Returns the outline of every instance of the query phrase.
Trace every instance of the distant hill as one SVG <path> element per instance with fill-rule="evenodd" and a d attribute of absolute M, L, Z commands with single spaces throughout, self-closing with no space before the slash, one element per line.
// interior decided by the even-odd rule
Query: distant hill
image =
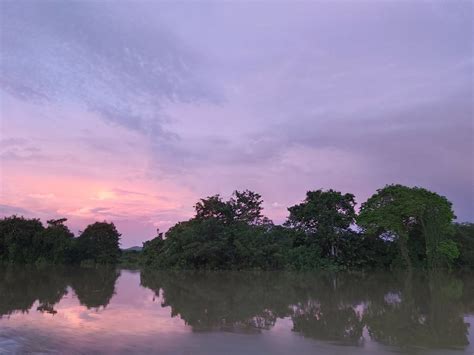
<path fill-rule="evenodd" d="M 123 251 L 136 251 L 140 252 L 142 251 L 142 247 L 138 246 L 134 246 L 129 248 L 123 249 L 121 250 Z"/>

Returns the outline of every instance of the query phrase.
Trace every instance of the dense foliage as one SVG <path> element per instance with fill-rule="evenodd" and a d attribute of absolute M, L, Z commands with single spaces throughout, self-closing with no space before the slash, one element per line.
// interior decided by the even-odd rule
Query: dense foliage
<path fill-rule="evenodd" d="M 276 225 L 263 214 L 263 200 L 259 194 L 248 190 L 234 192 L 228 201 L 216 195 L 202 199 L 195 204 L 195 217 L 172 226 L 165 234 L 158 232 L 156 237 L 144 243 L 141 251 L 121 252 L 119 248 L 120 236 L 113 223 L 99 222 L 89 225 L 76 239 L 65 224 L 66 219 L 50 220 L 45 228 L 39 220 L 13 216 L 0 219 L 0 261 L 10 263 L 54 263 L 111 264 L 121 261 L 123 265 L 139 264 L 159 269 L 204 269 L 209 270 L 274 269 L 299 270 L 357 268 L 423 267 L 431 269 L 457 267 L 474 268 L 474 224 L 455 224 L 451 203 L 444 197 L 422 188 L 397 185 L 388 185 L 380 189 L 361 206 L 360 213 L 356 213 L 354 195 L 331 190 L 308 191 L 302 202 L 288 208 L 289 215 L 284 225 Z"/>
<path fill-rule="evenodd" d="M 39 256 L 40 249 L 38 247 L 40 237 L 44 231 L 44 227 L 38 219 L 27 219 L 20 217 L 13 216 L 5 218 L 0 221 L 0 260 L 15 263 L 26 263 L 36 261 Z"/>
<path fill-rule="evenodd" d="M 94 264 L 108 264 L 117 262 L 120 252 L 119 245 L 120 235 L 113 223 L 97 222 L 89 226 L 76 239 L 65 223 L 67 219 L 48 220 L 46 229 L 38 219 L 27 219 L 23 217 L 12 216 L 0 219 L 0 262 L 16 264 L 69 264 L 73 263 Z"/>
<path fill-rule="evenodd" d="M 282 226 L 275 225 L 263 215 L 262 200 L 260 195 L 250 191 L 235 191 L 230 200 L 225 201 L 218 195 L 202 199 L 195 205 L 195 216 L 189 220 L 176 224 L 164 235 L 160 234 L 154 239 L 144 244 L 142 261 L 145 265 L 165 269 L 275 269 L 306 270 L 321 268 L 414 267 L 436 268 L 458 266 L 468 267 L 473 265 L 473 255 L 469 253 L 474 236 L 466 225 L 452 225 L 455 218 L 450 202 L 446 198 L 422 188 L 412 188 L 400 185 L 388 185 L 369 198 L 362 206 L 360 214 L 356 215 L 354 195 L 331 190 L 308 191 L 304 200 L 288 209 L 289 217 Z M 454 236 L 453 230 L 459 230 Z"/>
<path fill-rule="evenodd" d="M 77 239 L 77 249 L 80 255 L 83 260 L 101 264 L 116 263 L 120 255 L 120 250 L 119 245 L 120 235 L 113 223 L 101 222 L 96 222 L 88 226 Z"/>
<path fill-rule="evenodd" d="M 458 247 L 460 256 L 455 261 L 456 265 L 460 267 L 465 267 L 474 268 L 474 223 L 463 223 L 459 224 L 454 224 L 454 231 L 453 240 Z"/>
<path fill-rule="evenodd" d="M 338 254 L 338 241 L 342 238 L 349 232 L 349 228 L 354 222 L 356 216 L 354 195 L 350 194 L 342 194 L 331 189 L 327 191 L 320 190 L 307 192 L 306 199 L 301 203 L 288 208 L 290 214 L 286 223 L 287 226 L 318 238 L 323 246 L 323 255 L 335 258 Z"/>
<path fill-rule="evenodd" d="M 412 266 L 412 257 L 409 245 L 409 239 L 421 239 L 422 252 L 425 256 L 426 262 L 430 268 L 448 265 L 460 255 L 456 243 L 451 239 L 452 233 L 452 222 L 455 217 L 452 208 L 452 204 L 444 197 L 425 189 L 416 187 L 412 188 L 400 185 L 389 185 L 380 189 L 362 205 L 358 220 L 358 224 L 366 229 L 366 233 L 373 234 L 379 237 L 383 236 L 394 239 L 398 245 L 402 258 L 408 268 Z"/>

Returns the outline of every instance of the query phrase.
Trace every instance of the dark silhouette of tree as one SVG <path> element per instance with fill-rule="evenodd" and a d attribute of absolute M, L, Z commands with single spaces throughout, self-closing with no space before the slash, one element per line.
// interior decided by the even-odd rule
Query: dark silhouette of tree
<path fill-rule="evenodd" d="M 120 255 L 120 250 L 119 245 L 121 236 L 113 223 L 101 222 L 95 222 L 86 228 L 77 239 L 77 247 L 82 260 L 91 260 L 100 264 L 109 264 L 117 262 Z"/>
<path fill-rule="evenodd" d="M 143 243 L 143 248 L 141 254 L 141 260 L 144 266 L 148 266 L 152 265 L 156 256 L 160 253 L 162 249 L 164 244 L 163 233 L 160 233 L 159 229 L 157 229 L 157 236 L 151 240 L 147 241 Z"/>
<path fill-rule="evenodd" d="M 217 195 L 200 200 L 195 206 L 196 212 L 195 217 L 187 221 L 178 223 L 169 229 L 164 240 L 161 235 L 151 241 L 144 243 L 143 252 L 145 264 L 161 268 L 184 269 L 216 269 L 269 268 L 280 269 L 285 267 L 288 261 L 288 250 L 292 248 L 289 235 L 284 228 L 275 226 L 266 218 L 262 214 L 262 200 L 259 194 L 246 190 L 242 192 L 235 191 L 229 201 L 224 201 Z"/>
<path fill-rule="evenodd" d="M 337 245 L 339 239 L 348 229 L 355 219 L 356 214 L 354 209 L 355 203 L 353 194 L 343 194 L 337 191 L 331 190 L 325 191 L 320 190 L 307 192 L 305 200 L 301 203 L 288 208 L 290 214 L 286 223 L 288 227 L 303 231 L 308 235 L 315 236 L 322 241 L 323 253 L 332 257 L 337 257 L 338 251 Z"/>
<path fill-rule="evenodd" d="M 64 223 L 68 220 L 65 218 L 55 220 L 48 220 L 47 222 L 48 226 L 41 232 L 37 238 L 37 242 L 39 250 L 40 258 L 42 260 L 50 263 L 61 264 L 69 263 L 73 262 L 74 255 L 73 246 L 73 241 L 74 235 Z"/>
<path fill-rule="evenodd" d="M 39 220 L 40 219 L 26 219 L 23 217 L 12 216 L 10 217 L 6 217 L 0 220 L 0 260 L 12 263 L 34 263 L 39 255 L 39 251 L 37 245 L 37 236 L 45 229 Z"/>
<path fill-rule="evenodd" d="M 211 196 L 200 200 L 195 206 L 196 215 L 194 219 L 201 220 L 216 219 L 224 223 L 241 222 L 251 225 L 261 224 L 267 221 L 262 214 L 263 209 L 262 205 L 263 201 L 258 193 L 248 190 L 242 191 L 234 191 L 229 201 L 223 201 L 220 195 Z"/>
<path fill-rule="evenodd" d="M 459 258 L 456 261 L 456 265 L 460 267 L 469 268 L 474 268 L 474 223 L 462 223 L 454 225 L 454 229 L 453 240 L 457 244 L 460 254 Z"/>
<path fill-rule="evenodd" d="M 244 222 L 244 223 L 252 225 L 256 225 L 264 223 L 269 220 L 264 217 L 262 213 L 263 209 L 262 205 L 263 201 L 260 194 L 247 190 L 240 192 L 235 190 L 232 196 L 228 203 L 231 209 L 233 217 L 236 221 Z"/>
<path fill-rule="evenodd" d="M 113 223 L 97 222 L 90 225 L 76 239 L 67 226 L 65 218 L 49 220 L 45 229 L 39 220 L 13 216 L 0 219 L 0 263 L 25 264 L 78 264 L 87 265 L 119 263 L 133 267 L 140 265 L 164 269 L 244 270 L 292 270 L 393 268 L 402 265 L 411 270 L 415 267 L 425 267 L 431 270 L 454 267 L 474 268 L 474 240 L 472 224 L 453 224 L 454 216 L 451 203 L 444 197 L 422 188 L 397 185 L 388 185 L 376 193 L 363 204 L 355 225 L 354 195 L 331 190 L 308 191 L 305 200 L 289 208 L 289 217 L 283 225 L 276 225 L 263 214 L 263 201 L 261 195 L 249 190 L 235 191 L 227 201 L 216 195 L 199 200 L 195 206 L 195 217 L 172 226 L 164 235 L 158 231 L 155 238 L 144 243 L 142 250 L 120 252 L 120 235 Z"/>
<path fill-rule="evenodd" d="M 215 219 L 220 221 L 224 223 L 232 221 L 233 217 L 233 213 L 231 207 L 228 203 L 223 201 L 220 195 L 214 195 L 201 200 L 195 204 L 195 210 L 196 213 L 195 218 L 197 220 L 202 220 Z"/>

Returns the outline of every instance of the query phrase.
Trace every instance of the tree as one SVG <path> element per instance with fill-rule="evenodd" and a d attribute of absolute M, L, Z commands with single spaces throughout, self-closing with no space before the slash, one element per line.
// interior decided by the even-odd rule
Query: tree
<path fill-rule="evenodd" d="M 39 251 L 35 246 L 35 240 L 38 234 L 42 232 L 45 229 L 39 219 L 27 219 L 23 217 L 14 216 L 6 217 L 0 220 L 0 259 L 12 263 L 34 263 L 38 257 Z"/>
<path fill-rule="evenodd" d="M 459 258 L 456 262 L 458 266 L 465 267 L 474 268 L 474 223 L 456 223 L 454 226 L 454 230 L 453 241 L 457 244 L 460 254 Z"/>
<path fill-rule="evenodd" d="M 203 220 L 213 218 L 221 221 L 225 223 L 229 222 L 233 219 L 233 215 L 231 207 L 228 203 L 223 201 L 219 194 L 200 200 L 194 207 L 196 212 L 195 218 L 199 220 Z"/>
<path fill-rule="evenodd" d="M 284 268 L 287 262 L 287 254 L 292 244 L 285 229 L 275 227 L 268 218 L 264 217 L 262 213 L 262 200 L 260 195 L 248 190 L 240 192 L 235 190 L 229 201 L 223 201 L 218 194 L 201 200 L 195 205 L 196 213 L 195 217 L 187 221 L 180 222 L 169 229 L 164 240 L 160 235 L 152 240 L 144 243 L 142 262 L 146 265 L 151 265 L 161 268 L 196 269 L 230 269 L 253 268 L 263 269 L 270 268 Z"/>
<path fill-rule="evenodd" d="M 96 263 L 103 264 L 116 263 L 120 255 L 120 250 L 119 245 L 121 236 L 113 223 L 109 223 L 105 222 L 96 222 L 86 227 L 77 240 L 79 252 L 82 260 L 90 260 Z"/>
<path fill-rule="evenodd" d="M 157 229 L 157 236 L 150 240 L 143 243 L 143 247 L 141 256 L 143 264 L 147 266 L 152 265 L 156 256 L 161 252 L 164 244 L 163 233 L 160 233 L 159 229 Z"/>
<path fill-rule="evenodd" d="M 444 197 L 425 189 L 416 187 L 412 188 L 400 185 L 387 185 L 362 204 L 360 213 L 358 217 L 358 224 L 364 228 L 366 232 L 395 238 L 405 264 L 409 268 L 413 267 L 408 246 L 409 234 L 418 229 L 422 231 L 422 235 L 425 240 L 425 245 L 428 267 L 436 267 L 449 262 L 457 255 L 456 246 L 449 238 L 451 231 L 452 221 L 455 217 L 450 202 Z"/>
<path fill-rule="evenodd" d="M 329 252 L 332 257 L 337 256 L 337 240 L 350 226 L 354 221 L 356 215 L 354 208 L 355 204 L 354 195 L 347 193 L 345 194 L 331 189 L 326 191 L 320 190 L 307 192 L 305 200 L 301 203 L 288 208 L 290 214 L 285 225 L 291 228 L 304 231 L 307 235 L 314 235 L 321 239 L 323 243 L 329 245 Z"/>
<path fill-rule="evenodd" d="M 248 190 L 240 191 L 235 190 L 229 201 L 223 201 L 219 194 L 200 200 L 195 206 L 196 215 L 195 218 L 201 220 L 213 218 L 221 221 L 224 223 L 242 222 L 251 225 L 255 225 L 262 224 L 268 221 L 262 214 L 263 207 L 262 206 L 263 201 L 260 194 Z"/>
<path fill-rule="evenodd" d="M 263 208 L 262 205 L 263 201 L 260 194 L 248 190 L 240 192 L 235 190 L 232 196 L 228 203 L 231 209 L 234 220 L 243 222 L 248 224 L 255 225 L 264 223 L 265 219 L 262 213 Z"/>
<path fill-rule="evenodd" d="M 74 235 L 64 223 L 68 220 L 65 217 L 60 219 L 47 221 L 48 226 L 38 236 L 36 243 L 39 249 L 40 258 L 45 261 L 58 264 L 72 262 L 72 252 Z"/>

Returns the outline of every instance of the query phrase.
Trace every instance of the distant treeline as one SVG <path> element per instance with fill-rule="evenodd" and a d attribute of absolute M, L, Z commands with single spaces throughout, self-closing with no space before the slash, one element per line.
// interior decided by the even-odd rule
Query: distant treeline
<path fill-rule="evenodd" d="M 121 252 L 119 246 L 120 235 L 113 223 L 97 222 L 90 225 L 76 238 L 65 224 L 67 219 L 48 220 L 46 228 L 39 219 L 27 219 L 23 217 L 12 216 L 0 219 L 0 262 L 19 264 L 112 264 L 118 262 Z"/>
<path fill-rule="evenodd" d="M 263 214 L 263 200 L 259 194 L 248 190 L 235 192 L 227 202 L 217 195 L 201 199 L 195 206 L 195 216 L 187 221 L 177 223 L 164 235 L 160 233 L 153 239 L 144 243 L 142 252 L 123 253 L 122 260 L 160 269 L 207 269 L 211 270 L 272 269 L 307 270 L 316 269 L 418 267 L 433 268 L 474 267 L 474 223 L 456 224 L 451 202 L 444 197 L 423 188 L 398 185 L 386 185 L 363 203 L 359 213 L 355 212 L 355 195 L 331 190 L 308 191 L 304 200 L 298 204 L 288 208 L 289 215 L 284 225 L 276 225 Z M 88 226 L 76 239 L 64 223 L 66 219 L 50 220 L 45 228 L 39 220 L 13 216 L 0 220 L 0 261 L 11 263 L 112 263 L 118 262 L 121 254 L 119 247 L 120 235 L 113 223 L 97 222 Z"/>

